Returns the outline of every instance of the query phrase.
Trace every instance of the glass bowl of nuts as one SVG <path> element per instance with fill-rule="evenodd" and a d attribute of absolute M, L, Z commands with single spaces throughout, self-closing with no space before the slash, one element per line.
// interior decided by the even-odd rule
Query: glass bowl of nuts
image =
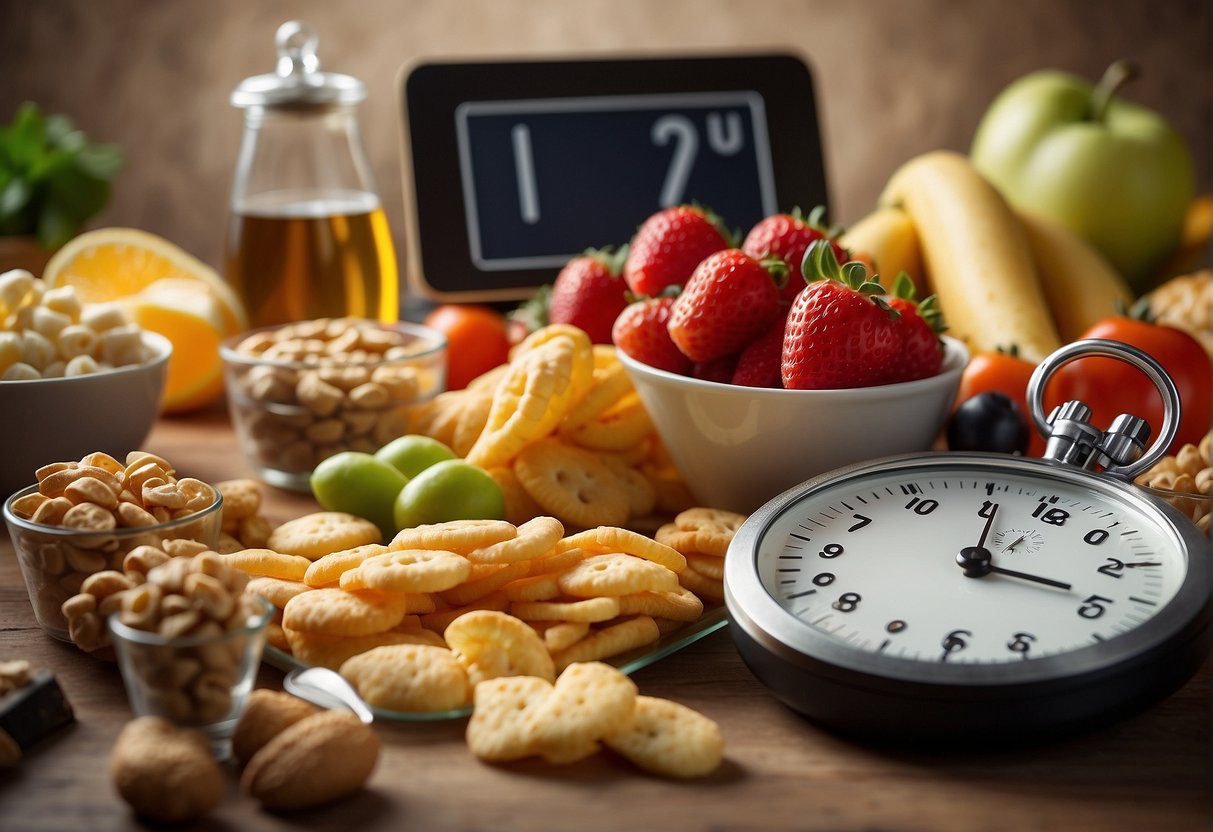
<path fill-rule="evenodd" d="M 1145 473 L 1137 477 L 1136 484 L 1148 492 L 1166 501 L 1190 518 L 1205 535 L 1213 537 L 1209 527 L 1213 513 L 1213 461 L 1210 456 L 1213 451 L 1213 431 L 1209 431 L 1197 445 L 1186 444 L 1174 455 L 1166 456 Z"/>
<path fill-rule="evenodd" d="M 248 577 L 211 550 L 191 556 L 171 558 L 146 572 L 143 582 L 130 586 L 129 581 L 102 602 L 115 598 L 106 621 L 133 712 L 137 716 L 159 716 L 177 724 L 200 729 L 209 736 L 215 755 L 221 759 L 230 754 L 230 740 L 255 681 L 265 640 L 265 628 L 274 615 L 274 607 L 263 597 L 245 592 Z"/>
<path fill-rule="evenodd" d="M 272 485 L 307 492 L 310 473 L 319 462 L 339 452 L 352 450 L 372 453 L 406 431 L 408 409 L 434 398 L 445 389 L 446 339 L 440 332 L 412 323 L 383 324 L 364 319 L 342 318 L 313 320 L 260 329 L 227 341 L 221 350 L 231 415 L 241 446 L 259 476 Z"/>
<path fill-rule="evenodd" d="M 172 539 L 191 539 L 213 548 L 217 544 L 222 520 L 222 497 L 216 489 L 194 478 L 177 478 L 171 463 L 153 454 L 137 450 L 128 455 L 126 465 L 101 452 L 90 453 L 78 462 L 52 463 L 37 470 L 38 482 L 11 495 L 4 503 L 3 513 L 38 623 L 53 637 L 66 641 L 73 640 L 61 606 L 96 573 L 112 570 L 121 572 L 126 555 L 138 547 Z"/>

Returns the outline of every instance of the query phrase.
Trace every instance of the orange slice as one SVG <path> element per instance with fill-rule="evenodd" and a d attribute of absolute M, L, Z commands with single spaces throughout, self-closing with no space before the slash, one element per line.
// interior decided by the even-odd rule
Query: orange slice
<path fill-rule="evenodd" d="M 121 302 L 135 322 L 144 329 L 162 334 L 173 343 L 173 353 L 169 363 L 162 405 L 163 412 L 179 412 L 198 408 L 216 399 L 223 391 L 222 363 L 219 354 L 219 346 L 225 335 L 225 324 L 222 306 L 206 288 L 195 281 L 183 279 L 165 279 L 152 284 L 143 291 Z"/>
<path fill-rule="evenodd" d="M 69 284 L 75 287 L 81 300 L 87 304 L 125 299 L 140 292 L 156 281 L 173 278 L 194 280 L 207 287 L 220 306 L 225 333 L 234 334 L 247 329 L 247 317 L 240 301 L 231 288 L 213 269 L 169 241 L 148 232 L 127 228 L 105 228 L 87 232 L 71 240 L 52 257 L 42 276 L 49 288 Z"/>

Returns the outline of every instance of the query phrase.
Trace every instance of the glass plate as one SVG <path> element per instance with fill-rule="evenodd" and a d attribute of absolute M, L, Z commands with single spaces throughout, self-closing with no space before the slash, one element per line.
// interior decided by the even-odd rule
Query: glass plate
<path fill-rule="evenodd" d="M 724 605 L 707 609 L 698 620 L 666 635 L 656 642 L 605 660 L 628 675 L 690 645 L 725 626 L 728 622 Z M 471 715 L 472 707 L 438 712 L 404 712 L 371 707 L 376 720 L 404 722 L 427 722 L 460 719 Z M 269 664 L 285 672 L 308 666 L 287 653 L 267 644 L 264 649 L 263 659 Z"/>

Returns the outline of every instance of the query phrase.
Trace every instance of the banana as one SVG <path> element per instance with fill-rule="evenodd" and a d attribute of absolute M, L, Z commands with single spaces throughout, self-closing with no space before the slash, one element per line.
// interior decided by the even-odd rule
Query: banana
<path fill-rule="evenodd" d="M 1121 301 L 1126 308 L 1132 304 L 1134 296 L 1127 283 L 1096 249 L 1064 227 L 1050 220 L 1020 212 L 1020 217 L 1047 302 L 1061 337 L 1066 341 L 1076 340 L 1096 322 L 1117 313 L 1117 302 Z"/>
<path fill-rule="evenodd" d="M 890 288 L 900 272 L 904 271 L 912 280 L 921 298 L 927 294 L 917 233 L 912 222 L 905 212 L 897 208 L 879 208 L 860 220 L 845 233 L 839 242 L 855 256 L 863 256 L 869 259 L 886 289 Z"/>
<path fill-rule="evenodd" d="M 976 171 L 967 158 L 955 152 L 937 151 L 912 159 L 894 173 L 878 203 L 884 207 L 900 207 L 908 214 L 917 232 L 929 281 L 938 297 L 951 333 L 965 341 L 974 351 L 987 352 L 1015 344 L 1024 358 L 1037 363 L 1061 345 L 1043 294 L 1025 235 L 1017 217 L 997 190 Z"/>

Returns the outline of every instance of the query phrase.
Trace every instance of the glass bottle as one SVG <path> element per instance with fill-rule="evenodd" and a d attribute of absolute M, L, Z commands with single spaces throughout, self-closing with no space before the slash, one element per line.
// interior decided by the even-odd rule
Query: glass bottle
<path fill-rule="evenodd" d="M 251 326 L 258 327 L 319 317 L 356 316 L 392 322 L 398 318 L 398 270 L 393 243 L 360 138 L 355 108 L 366 96 L 365 84 L 352 76 L 320 71 L 317 55 L 318 36 L 301 21 L 289 21 L 277 30 L 278 59 L 277 72 L 248 78 L 233 91 L 230 103 L 245 110 L 245 126 L 232 189 L 226 256 L 226 278 L 247 306 Z"/>

